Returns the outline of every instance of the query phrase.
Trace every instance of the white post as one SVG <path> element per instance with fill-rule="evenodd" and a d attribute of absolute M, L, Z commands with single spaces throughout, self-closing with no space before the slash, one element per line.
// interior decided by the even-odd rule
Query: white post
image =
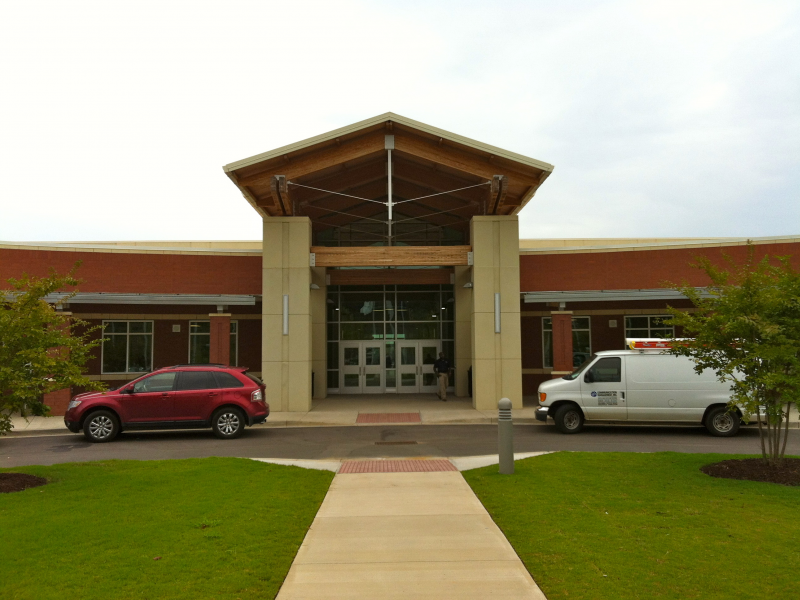
<path fill-rule="evenodd" d="M 385 147 L 387 151 L 388 167 L 387 171 L 388 177 L 388 199 L 387 203 L 388 217 L 388 240 L 387 245 L 392 246 L 392 231 L 393 209 L 392 169 L 392 150 L 394 147 L 394 135 L 385 135 Z"/>

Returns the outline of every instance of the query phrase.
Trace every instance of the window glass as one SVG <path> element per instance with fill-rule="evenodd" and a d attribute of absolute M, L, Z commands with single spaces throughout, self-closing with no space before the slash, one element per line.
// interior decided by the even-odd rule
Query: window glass
<path fill-rule="evenodd" d="M 441 294 L 437 292 L 430 293 L 397 293 L 397 321 L 426 321 L 439 320 L 441 316 Z"/>
<path fill-rule="evenodd" d="M 146 321 L 104 321 L 103 326 L 102 359 L 102 373 L 133 373 L 150 371 L 152 367 L 152 345 L 153 341 L 152 322 Z"/>
<path fill-rule="evenodd" d="M 103 359 L 102 371 L 105 373 L 122 373 L 127 372 L 127 335 L 112 335 L 105 338 L 102 349 Z"/>
<path fill-rule="evenodd" d="M 588 382 L 602 383 L 606 382 L 610 383 L 621 382 L 621 358 L 617 357 L 601 358 L 595 365 L 593 365 L 587 375 Z"/>
<path fill-rule="evenodd" d="M 213 372 L 213 375 L 216 380 L 218 387 L 223 388 L 235 388 L 244 387 L 244 383 L 231 374 L 226 372 Z"/>
<path fill-rule="evenodd" d="M 663 315 L 656 315 L 652 316 L 625 316 L 625 338 L 670 338 L 674 337 L 674 327 L 668 324 L 671 317 Z"/>
<path fill-rule="evenodd" d="M 384 335 L 384 325 L 381 321 L 380 323 L 342 323 L 341 328 L 341 340 L 362 340 L 383 339 Z"/>
<path fill-rule="evenodd" d="M 333 389 L 337 389 L 339 386 L 339 370 L 330 370 L 327 374 L 327 387 Z"/>
<path fill-rule="evenodd" d="M 138 381 L 134 384 L 133 393 L 165 392 L 172 391 L 176 373 L 175 372 L 157 373 L 156 374 Z"/>
<path fill-rule="evenodd" d="M 591 326 L 590 317 L 572 317 L 573 367 L 578 367 L 584 363 L 591 355 Z M 552 317 L 542 317 L 543 364 L 544 368 L 553 368 L 553 352 Z"/>
<path fill-rule="evenodd" d="M 383 291 L 376 293 L 351 293 L 341 294 L 339 309 L 340 319 L 342 322 L 351 321 L 384 321 L 384 312 Z"/>
<path fill-rule="evenodd" d="M 190 321 L 190 334 L 210 334 L 210 321 Z"/>
<path fill-rule="evenodd" d="M 216 389 L 217 385 L 211 373 L 207 371 L 185 371 L 180 373 L 178 380 L 177 390 L 181 391 L 211 389 Z"/>
<path fill-rule="evenodd" d="M 397 323 L 397 339 L 401 340 L 405 339 L 412 340 L 440 339 L 440 325 L 437 321 L 433 323 Z"/>

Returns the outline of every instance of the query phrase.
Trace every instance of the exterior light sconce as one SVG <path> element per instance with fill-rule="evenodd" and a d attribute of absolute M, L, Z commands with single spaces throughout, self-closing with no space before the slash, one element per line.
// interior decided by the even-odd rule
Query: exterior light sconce
<path fill-rule="evenodd" d="M 473 284 L 472 282 L 468 282 L 463 285 L 463 288 L 468 288 L 466 289 L 473 288 Z"/>
<path fill-rule="evenodd" d="M 500 300 L 500 293 L 495 293 L 494 295 L 495 333 L 501 333 L 501 323 Z"/>
<path fill-rule="evenodd" d="M 283 335 L 289 335 L 289 295 L 285 294 L 283 296 Z"/>
<path fill-rule="evenodd" d="M 317 284 L 314 283 L 310 284 L 310 289 L 315 290 L 319 290 L 320 288 L 321 287 Z"/>

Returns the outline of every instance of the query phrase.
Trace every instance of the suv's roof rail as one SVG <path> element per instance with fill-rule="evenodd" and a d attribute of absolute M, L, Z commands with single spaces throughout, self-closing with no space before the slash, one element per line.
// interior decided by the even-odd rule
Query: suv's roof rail
<path fill-rule="evenodd" d="M 196 363 L 192 364 L 180 364 L 167 367 L 161 367 L 164 368 L 190 367 L 213 367 L 228 368 L 228 365 L 217 363 Z"/>

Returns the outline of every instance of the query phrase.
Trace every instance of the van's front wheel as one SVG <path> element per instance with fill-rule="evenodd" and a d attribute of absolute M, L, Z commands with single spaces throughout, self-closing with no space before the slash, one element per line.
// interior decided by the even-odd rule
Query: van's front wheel
<path fill-rule="evenodd" d="M 562 433 L 568 434 L 577 433 L 582 430 L 584 422 L 584 417 L 582 411 L 575 405 L 571 404 L 567 404 L 559 407 L 553 416 L 556 428 Z"/>
<path fill-rule="evenodd" d="M 738 431 L 740 423 L 740 417 L 736 411 L 730 411 L 727 406 L 720 406 L 712 409 L 707 413 L 705 420 L 705 425 L 707 429 L 712 435 L 720 437 L 730 437 L 736 435 Z"/>

